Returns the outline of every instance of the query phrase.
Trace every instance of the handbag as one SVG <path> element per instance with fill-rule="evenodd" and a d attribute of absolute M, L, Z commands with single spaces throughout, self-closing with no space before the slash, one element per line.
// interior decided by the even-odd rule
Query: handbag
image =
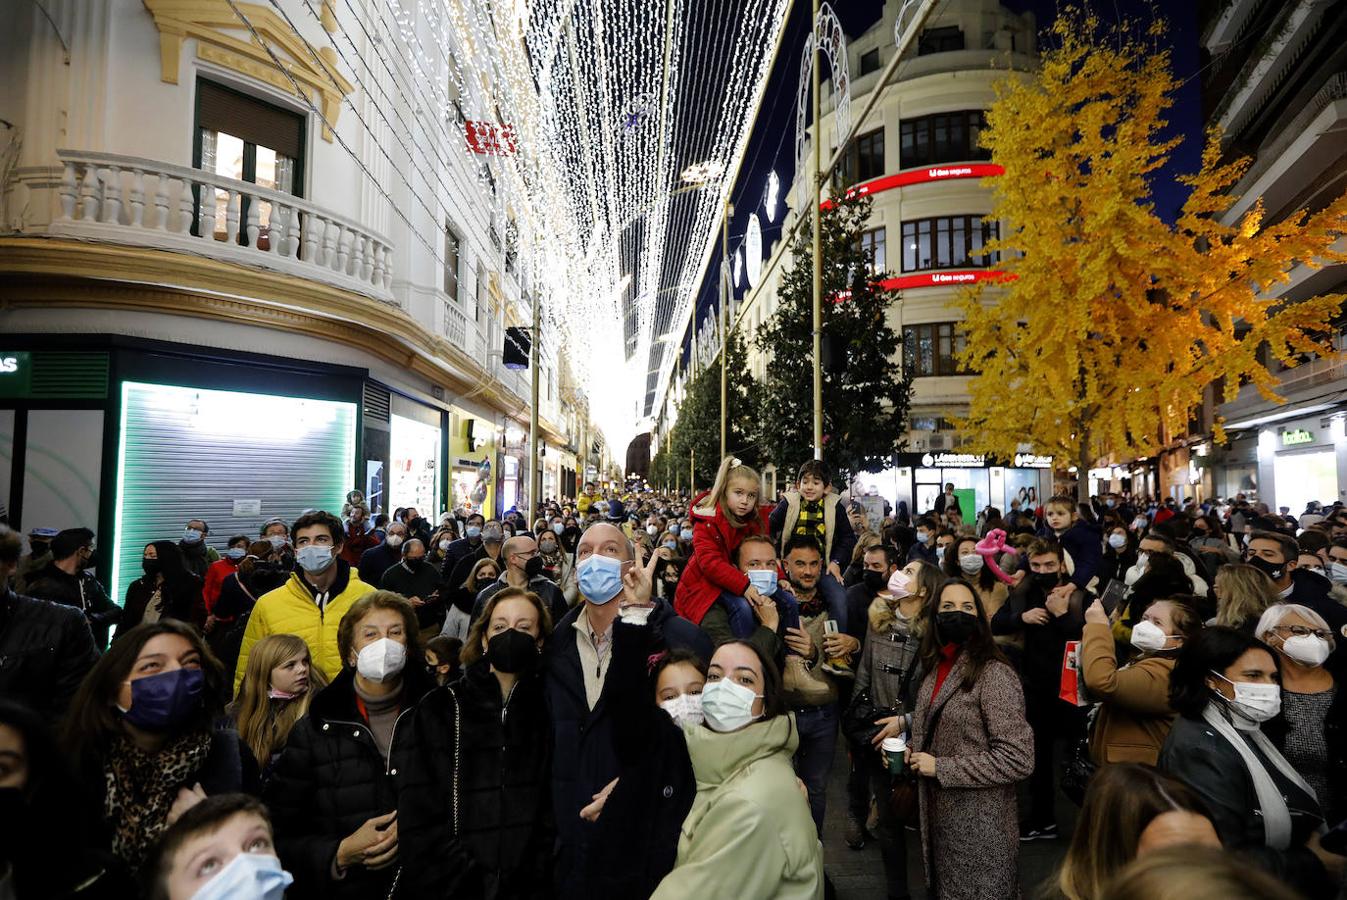
<path fill-rule="evenodd" d="M 880 728 L 876 720 L 902 714 L 901 707 L 875 707 L 871 691 L 868 687 L 853 694 L 851 702 L 843 712 L 840 727 L 845 738 L 854 746 L 869 747 Z"/>
<path fill-rule="evenodd" d="M 1078 806 L 1082 806 L 1084 798 L 1090 782 L 1098 767 L 1091 757 L 1089 751 L 1089 737 L 1085 736 L 1076 741 L 1064 760 L 1060 778 L 1061 789 L 1066 796 Z"/>

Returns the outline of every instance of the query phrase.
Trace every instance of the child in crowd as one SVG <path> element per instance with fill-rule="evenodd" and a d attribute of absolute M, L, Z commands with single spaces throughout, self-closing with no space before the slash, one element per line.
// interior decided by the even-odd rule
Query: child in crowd
<path fill-rule="evenodd" d="M 146 896 L 153 900 L 280 900 L 293 879 L 282 867 L 274 846 L 273 831 L 264 806 L 259 800 L 244 794 L 223 794 L 204 799 L 186 811 L 162 835 L 151 863 L 145 870 L 149 881 Z"/>
<path fill-rule="evenodd" d="M 1044 506 L 1045 528 L 1060 544 L 1070 559 L 1073 569 L 1070 579 L 1071 585 L 1085 591 L 1099 571 L 1102 563 L 1102 531 L 1099 526 L 1083 519 L 1077 511 L 1075 502 L 1069 497 L 1058 495 L 1050 498 Z M 1071 588 L 1062 586 L 1063 593 L 1069 595 Z"/>
<path fill-rule="evenodd" d="M 427 668 L 441 687 L 457 679 L 460 674 L 460 655 L 463 643 L 461 639 L 440 634 L 427 642 L 425 652 Z"/>
<path fill-rule="evenodd" d="M 734 554 L 745 536 L 763 533 L 762 519 L 757 507 L 760 479 L 755 470 L 727 456 L 722 462 L 712 489 L 695 500 L 690 514 L 693 521 L 693 551 L 678 582 L 675 599 L 677 613 L 695 624 L 700 624 L 706 613 L 723 593 L 743 598 L 750 603 L 760 603 L 766 598 L 733 562 Z"/>
<path fill-rule="evenodd" d="M 796 489 L 786 491 L 769 518 L 769 526 L 779 548 L 795 534 L 813 537 L 823 549 L 828 572 L 840 584 L 843 579 L 843 570 L 850 562 L 856 538 L 842 500 L 832 489 L 830 472 L 821 460 L 808 460 L 798 469 Z"/>

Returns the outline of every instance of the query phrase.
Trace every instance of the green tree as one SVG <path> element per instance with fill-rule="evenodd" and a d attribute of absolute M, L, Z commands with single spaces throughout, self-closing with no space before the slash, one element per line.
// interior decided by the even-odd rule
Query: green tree
<path fill-rule="evenodd" d="M 700 489 L 709 488 L 720 463 L 720 364 L 717 356 L 710 365 L 695 374 L 689 383 L 683 400 L 678 409 L 678 418 L 665 443 L 669 451 L 668 474 L 671 485 L 676 472 L 678 484 L 687 485 L 691 455 L 695 451 L 696 486 Z M 728 342 L 727 367 L 727 452 L 756 467 L 760 459 L 754 425 L 756 409 L 753 399 L 757 388 L 748 369 L 746 349 L 742 336 L 735 331 Z"/>
<path fill-rule="evenodd" d="M 872 201 L 864 196 L 835 201 L 821 216 L 822 295 L 822 331 L 846 354 L 847 370 L 842 374 L 823 373 L 822 393 L 824 458 L 840 477 L 886 468 L 904 439 L 912 382 L 896 360 L 899 340 L 886 315 L 898 294 L 878 286 L 888 273 L 870 274 L 874 255 L 860 247 Z M 764 385 L 758 390 L 761 454 L 786 472 L 813 456 L 812 341 L 812 230 L 804 229 L 792 249 L 793 264 L 782 276 L 776 313 L 758 331 L 754 345 L 769 356 Z"/>

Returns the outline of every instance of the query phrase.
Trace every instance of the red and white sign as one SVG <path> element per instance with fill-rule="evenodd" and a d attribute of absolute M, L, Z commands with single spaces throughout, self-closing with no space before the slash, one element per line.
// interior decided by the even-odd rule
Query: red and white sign
<path fill-rule="evenodd" d="M 518 150 L 514 125 L 503 125 L 487 122 L 468 120 L 465 124 L 467 141 L 471 150 L 476 154 L 502 156 L 515 155 Z"/>
<path fill-rule="evenodd" d="M 847 199 L 857 196 L 871 195 L 893 189 L 911 185 L 949 180 L 1000 176 L 1004 174 L 1004 168 L 997 164 L 970 164 L 927 167 L 909 170 L 871 180 L 849 188 L 845 195 Z M 834 203 L 830 198 L 821 203 L 821 208 L 828 209 Z"/>
<path fill-rule="evenodd" d="M 930 287 L 959 286 L 986 281 L 1013 280 L 1018 276 L 995 270 L 977 269 L 934 272 L 906 275 L 889 278 L 876 283 L 877 287 L 883 290 L 899 290 Z M 840 292 L 832 297 L 833 303 L 839 303 L 851 298 L 850 290 Z"/>

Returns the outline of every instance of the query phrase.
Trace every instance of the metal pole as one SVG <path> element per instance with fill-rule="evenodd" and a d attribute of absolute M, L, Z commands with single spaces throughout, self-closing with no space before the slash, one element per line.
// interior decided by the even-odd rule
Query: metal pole
<path fill-rule="evenodd" d="M 689 495 L 690 497 L 695 496 L 695 447 L 690 449 L 690 482 Z"/>
<path fill-rule="evenodd" d="M 539 361 L 540 323 L 540 306 L 539 293 L 535 290 L 532 300 L 532 322 L 530 346 L 531 396 L 529 452 L 530 467 L 529 486 L 529 502 L 530 514 L 527 527 L 532 527 L 541 507 L 540 501 L 541 485 L 540 459 L 538 455 L 540 382 Z"/>
<path fill-rule="evenodd" d="M 822 275 L 821 266 L 821 217 L 820 206 L 822 189 L 821 166 L 822 125 L 821 118 L 821 55 L 817 31 L 819 16 L 820 0 L 813 0 L 813 15 L 811 21 L 811 31 L 814 40 L 812 58 L 812 110 L 813 126 L 812 157 L 810 169 L 806 176 L 811 187 L 813 289 L 812 293 L 813 433 L 814 460 L 822 460 L 822 430 L 821 310 Z"/>
<path fill-rule="evenodd" d="M 728 196 L 723 206 L 722 229 L 722 291 L 719 323 L 720 339 L 720 458 L 723 460 L 727 454 L 727 346 L 728 342 L 727 325 L 727 307 L 732 291 L 731 273 L 728 252 L 728 222 L 731 211 Z"/>

